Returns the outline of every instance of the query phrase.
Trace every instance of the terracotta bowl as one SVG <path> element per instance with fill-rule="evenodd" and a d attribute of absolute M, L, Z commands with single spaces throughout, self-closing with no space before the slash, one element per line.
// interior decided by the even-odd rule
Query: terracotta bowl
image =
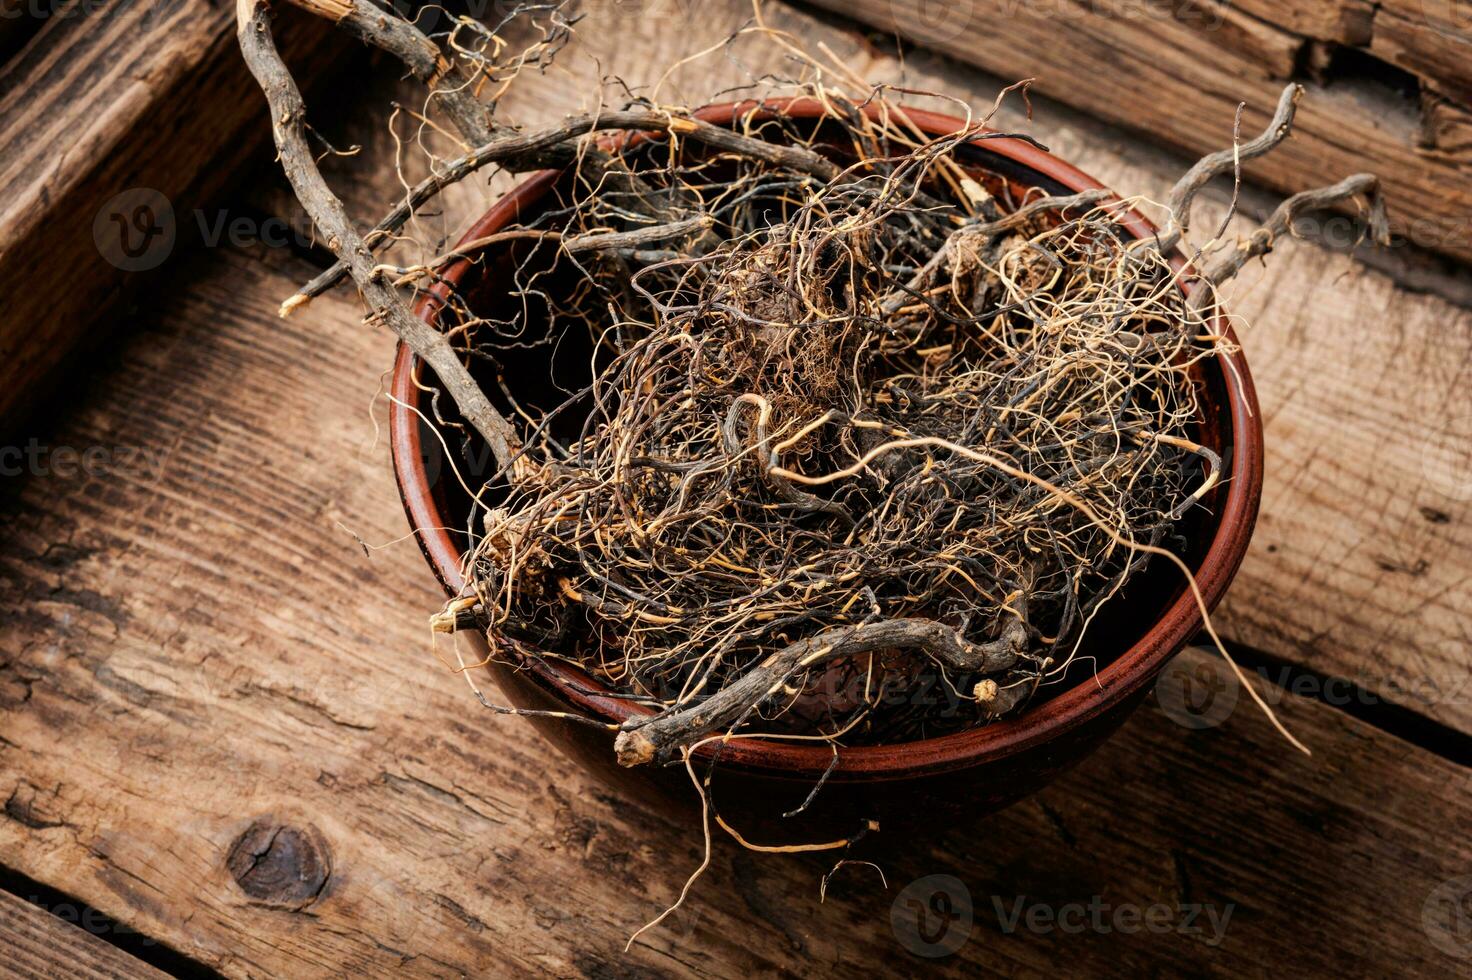
<path fill-rule="evenodd" d="M 703 747 L 699 762 L 716 765 L 711 792 L 720 811 L 752 833 L 791 842 L 814 834 L 851 833 L 857 820 L 874 817 L 887 829 L 919 813 L 934 822 L 944 809 L 951 820 L 993 811 L 1040 788 L 1104 741 L 1140 703 L 1165 663 L 1193 638 L 1202 624 L 1197 606 L 1174 569 L 1153 568 L 1115 602 L 1107 622 L 1095 622 L 1092 659 L 1018 717 L 971 730 L 905 743 L 845 748 L 810 808 L 791 820 L 772 816 L 796 808 L 834 760 L 828 745 L 745 738 Z M 1221 600 L 1247 549 L 1258 507 L 1262 476 L 1262 433 L 1250 374 L 1240 352 L 1210 362 L 1198 380 L 1204 414 L 1196 439 L 1219 450 L 1229 467 L 1223 486 L 1207 499 L 1208 511 L 1188 530 L 1187 558 L 1209 607 Z M 464 526 L 465 504 L 437 461 L 438 444 L 409 406 L 426 410 L 434 379 L 401 344 L 392 373 L 391 441 L 396 477 L 410 523 L 432 570 L 450 597 L 460 593 L 462 544 L 448 529 Z M 514 664 L 502 658 L 486 666 L 508 702 L 522 707 L 566 710 L 618 722 L 643 708 L 606 696 L 607 688 L 571 666 L 553 660 Z M 999 137 L 964 146 L 957 155 L 989 189 L 1040 187 L 1054 194 L 1102 186 L 1075 167 L 1024 141 Z M 683 767 L 622 769 L 615 764 L 612 734 L 565 722 L 539 719 L 531 721 L 560 749 L 633 796 L 690 802 L 696 797 Z M 483 262 L 457 261 L 443 270 L 443 280 L 421 305 L 419 314 L 433 324 L 451 292 L 470 304 L 504 293 L 505 272 L 489 257 Z M 531 176 L 499 201 L 466 234 L 465 241 L 489 235 L 551 201 L 562 175 L 548 170 Z M 772 119 L 818 120 L 822 109 L 808 99 L 710 105 L 698 115 L 721 126 Z M 933 135 L 956 132 L 962 120 L 911 109 L 914 122 Z M 1132 211 L 1121 222 L 1137 238 L 1153 235 L 1153 225 Z M 489 653 L 484 637 L 470 636 L 478 657 Z M 536 375 L 536 364 L 506 370 L 506 374 Z M 487 715 L 487 726 L 526 723 Z M 638 133 L 632 141 L 660 138 Z M 1225 321 L 1217 329 L 1232 338 Z"/>

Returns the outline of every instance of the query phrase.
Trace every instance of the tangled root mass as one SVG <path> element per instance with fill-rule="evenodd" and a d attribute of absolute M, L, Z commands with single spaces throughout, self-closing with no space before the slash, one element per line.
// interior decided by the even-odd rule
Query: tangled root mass
<path fill-rule="evenodd" d="M 483 626 L 521 655 L 561 655 L 658 713 L 627 724 L 619 754 L 628 764 L 665 756 L 715 730 L 809 731 L 852 741 L 910 739 L 1014 713 L 1069 662 L 1093 615 L 1141 569 L 1142 559 L 1117 539 L 1159 544 L 1217 477 L 1219 460 L 1198 442 L 1197 365 L 1223 349 L 1207 315 L 1190 304 L 1156 243 L 1132 238 L 1098 192 L 1058 199 L 993 181 L 993 194 L 957 164 L 968 131 L 925 143 L 854 111 L 838 125 L 857 160 L 829 181 L 767 162 L 684 153 L 676 166 L 653 169 L 632 152 L 629 163 L 682 211 L 657 219 L 688 230 L 658 246 L 605 249 L 576 264 L 581 302 L 552 309 L 549 343 L 567 329 L 590 332 L 597 354 L 596 376 L 574 402 L 586 418 L 576 438 L 562 444 L 534 417 L 507 496 L 483 515 L 469 567 Z M 586 194 L 548 217 L 544 250 L 566 265 L 572 242 L 653 225 L 606 194 Z M 937 683 L 950 695 L 938 713 L 912 695 Z M 518 290 L 541 294 L 529 259 L 518 268 Z M 782 119 L 753 128 L 774 140 L 795 138 Z M 472 338 L 489 326 L 472 318 L 461 328 Z"/>

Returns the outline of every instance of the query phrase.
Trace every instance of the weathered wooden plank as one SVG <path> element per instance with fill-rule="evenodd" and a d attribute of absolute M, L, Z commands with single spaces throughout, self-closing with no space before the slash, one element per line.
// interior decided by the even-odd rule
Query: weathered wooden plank
<path fill-rule="evenodd" d="M 1422 130 L 1420 136 L 1421 142 L 1428 152 L 1443 150 L 1458 151 L 1472 146 L 1472 110 L 1452 102 L 1428 89 L 1422 95 Z"/>
<path fill-rule="evenodd" d="M 190 237 L 192 209 L 211 198 L 237 170 L 245 153 L 218 155 L 239 142 L 244 126 L 262 116 L 255 89 L 235 50 L 233 6 L 200 0 L 104 0 L 58 4 L 16 55 L 0 66 L 0 294 L 6 298 L 0 321 L 0 426 L 8 431 L 71 348 L 89 337 L 92 321 L 138 278 L 167 261 L 175 242 Z M 344 48 L 324 23 L 297 14 L 282 41 L 306 81 Z"/>
<path fill-rule="evenodd" d="M 1296 757 L 1239 698 L 1223 726 L 1190 732 L 1149 706 L 1093 759 L 1052 789 L 975 827 L 951 828 L 887 864 L 888 890 L 864 867 L 846 867 L 820 902 L 817 883 L 826 863 L 722 850 L 684 912 L 625 957 L 618 953 L 629 932 L 673 897 L 701 850 L 694 822 L 649 813 L 593 784 L 516 722 L 478 714 L 463 685 L 429 658 L 421 618 L 438 600 L 411 541 L 364 556 L 340 522 L 375 544 L 401 536 L 404 524 L 367 404 L 390 354 L 386 337 L 358 325 L 351 295 L 322 299 L 283 324 L 272 311 L 308 270 L 276 250 L 210 252 L 168 282 L 168 304 L 139 324 L 68 419 L 27 457 L 31 474 L 0 485 L 8 536 L 1 545 L 0 794 L 16 802 L 0 825 L 0 859 L 229 975 L 378 973 L 401 966 L 414 975 L 635 972 L 710 975 L 820 971 L 840 976 L 934 966 L 986 976 L 1147 972 L 1234 975 L 1275 972 L 1456 975 L 1454 912 L 1470 857 L 1467 771 L 1322 706 L 1285 695 L 1280 710 L 1317 756 Z M 1249 344 L 1286 334 L 1293 343 L 1249 350 L 1269 390 L 1352 405 L 1341 438 L 1377 454 L 1345 462 L 1347 493 L 1297 482 L 1278 491 L 1307 514 L 1282 540 L 1325 539 L 1320 587 L 1283 603 L 1333 620 L 1365 597 L 1357 571 L 1375 535 L 1399 535 L 1431 564 L 1421 576 L 1384 576 L 1378 601 L 1407 616 L 1466 561 L 1466 506 L 1449 497 L 1429 539 L 1382 508 L 1345 508 L 1353 494 L 1407 494 L 1419 504 L 1446 478 L 1418 464 L 1398 489 L 1390 465 L 1403 463 L 1411 407 L 1387 421 L 1358 395 L 1365 372 L 1342 347 L 1365 331 L 1362 304 L 1381 302 L 1412 325 L 1402 348 L 1433 351 L 1410 361 L 1371 348 L 1375 392 L 1403 392 L 1433 364 L 1427 397 L 1448 396 L 1467 323 L 1434 298 L 1409 298 L 1341 258 L 1288 247 L 1277 265 L 1299 271 L 1275 289 L 1329 310 L 1320 320 L 1275 303 Z M 1177 165 L 1071 114 L 1047 105 L 1034 130 L 1116 187 L 1166 187 Z M 914 907 L 932 874 L 953 874 L 947 897 L 973 906 L 974 926 L 957 952 L 935 961 L 916 956 Z M 656 74 L 668 58 L 595 21 L 584 35 L 610 71 Z M 911 59 L 909 79 L 987 103 L 986 81 L 920 60 Z M 1353 636 L 1310 657 L 1320 667 L 1406 653 Z M 735 2 L 672 34 L 682 53 L 745 16 Z M 1269 418 L 1276 472 L 1329 430 L 1283 428 Z M 518 104 L 528 120 L 583 96 L 565 76 Z M 1295 568 L 1275 565 L 1281 549 L 1255 551 L 1242 577 L 1289 584 Z M 849 40 L 840 55 L 874 76 L 898 69 Z M 845 40 L 802 17 L 789 22 L 813 39 Z M 1262 286 L 1238 297 L 1238 311 L 1262 301 Z M 1212 662 L 1191 654 L 1183 666 L 1208 672 Z M 1162 933 L 1141 926 L 1156 905 Z M 1318 389 L 1320 362 L 1338 364 Z"/>
<path fill-rule="evenodd" d="M 58 976 L 82 980 L 122 980 L 129 977 L 138 980 L 161 980 L 166 975 L 99 938 L 85 920 L 90 908 L 85 913 L 72 909 L 84 923 L 79 926 L 5 892 L 0 892 L 0 969 L 6 976 L 28 980 L 49 980 Z"/>
<path fill-rule="evenodd" d="M 1259 17 L 1235 4 L 1219 3 L 1208 0 L 1184 0 L 1174 12 L 1174 19 L 1190 28 L 1210 32 L 1215 45 L 1236 53 L 1256 65 L 1270 78 L 1285 79 L 1293 75 L 1298 68 L 1306 40 L 1276 19 Z"/>
<path fill-rule="evenodd" d="M 1384 0 L 1377 4 L 1369 50 L 1379 57 L 1431 82 L 1433 86 L 1458 100 L 1464 107 L 1472 103 L 1472 6 L 1464 0 Z"/>
<path fill-rule="evenodd" d="M 1219 5 L 1123 5 L 1075 3 L 1023 4 L 984 0 L 942 6 L 914 0 L 819 0 L 818 5 L 913 39 L 1010 79 L 1037 77 L 1037 91 L 1170 146 L 1199 153 L 1220 147 L 1239 100 L 1249 103 L 1243 126 L 1251 129 L 1265 122 L 1286 76 L 1282 61 L 1245 46 L 1237 19 L 1209 16 Z M 1453 145 L 1428 154 L 1417 141 L 1422 130 L 1417 99 L 1392 90 L 1379 79 L 1333 75 L 1333 61 L 1324 80 L 1302 79 L 1309 91 L 1300 108 L 1296 141 L 1247 167 L 1248 178 L 1285 193 L 1322 182 L 1327 173 L 1375 172 L 1383 179 L 1398 229 L 1418 245 L 1465 259 L 1472 257 L 1472 189 L 1464 179 L 1472 148 Z M 1381 44 L 1405 56 L 1458 64 L 1466 71 L 1467 24 L 1449 20 L 1447 32 L 1407 38 L 1389 30 Z M 1431 77 L 1439 90 L 1450 93 L 1454 76 L 1439 72 Z"/>
<path fill-rule="evenodd" d="M 1376 5 L 1364 0 L 1232 0 L 1231 6 L 1263 21 L 1303 36 L 1346 45 L 1364 45 L 1371 40 Z M 1218 5 L 1212 4 L 1204 8 L 1209 12 Z"/>
<path fill-rule="evenodd" d="M 976 975 L 1048 975 L 1065 959 L 1076 976 L 1145 972 L 1235 975 L 1274 972 L 1455 975 L 1454 938 L 1441 897 L 1472 859 L 1472 802 L 1466 770 L 1320 704 L 1284 695 L 1282 716 L 1318 753 L 1305 759 L 1278 738 L 1245 702 L 1213 729 L 1187 730 L 1149 706 L 1097 755 L 1044 794 L 971 827 L 943 828 L 886 863 L 887 889 L 869 866 L 847 866 L 820 896 L 825 860 L 742 853 L 723 842 L 687 908 L 624 955 L 627 936 L 671 900 L 701 856 L 697 821 L 654 814 L 590 781 L 519 721 L 489 716 L 430 655 L 423 617 L 439 600 L 411 540 L 365 554 L 344 527 L 377 545 L 401 536 L 403 523 L 381 439 L 375 443 L 368 401 L 391 351 L 385 334 L 361 327 L 354 300 L 326 296 L 293 321 L 276 321 L 272 300 L 309 271 L 281 253 L 211 252 L 170 283 L 170 305 L 138 326 L 41 452 L 32 475 L 5 483 L 0 501 L 10 531 L 0 546 L 0 760 L 0 860 L 231 976 L 376 974 L 743 975 L 915 971 L 958 944 L 938 965 Z M 973 920 L 916 919 L 937 886 Z M 1214 662 L 1191 653 L 1182 665 L 1198 679 Z"/>

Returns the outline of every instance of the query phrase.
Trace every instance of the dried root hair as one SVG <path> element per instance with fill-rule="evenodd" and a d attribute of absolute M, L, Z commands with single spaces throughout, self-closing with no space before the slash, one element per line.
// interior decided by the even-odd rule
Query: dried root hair
<path fill-rule="evenodd" d="M 533 41 L 513 51 L 500 29 L 461 18 L 435 37 L 369 0 L 295 0 L 398 59 L 427 88 L 422 119 L 439 118 L 461 145 L 362 235 L 317 168 L 301 94 L 274 47 L 266 3 L 240 0 L 239 45 L 269 102 L 281 165 L 338 262 L 282 304 L 284 316 L 349 277 L 368 311 L 412 349 L 439 379 L 431 412 L 448 449 L 484 444 L 497 462 L 492 475 L 468 487 L 466 591 L 433 620 L 436 631 L 485 630 L 505 657 L 569 659 L 642 711 L 618 728 L 614 747 L 623 765 L 689 761 L 693 748 L 717 738 L 802 734 L 844 744 L 910 740 L 1019 713 L 1066 672 L 1098 614 L 1157 558 L 1182 570 L 1186 530 L 1228 474 L 1202 435 L 1201 376 L 1225 363 L 1216 289 L 1291 231 L 1298 214 L 1363 200 L 1371 237 L 1387 236 L 1376 178 L 1365 174 L 1289 198 L 1249 237 L 1185 247 L 1194 205 L 1204 187 L 1287 138 L 1301 89 L 1289 85 L 1263 133 L 1200 160 L 1168 195 L 1168 221 L 1155 239 L 1135 239 L 1123 216 L 1141 202 L 1098 191 L 1058 196 L 977 175 L 964 147 L 1002 137 L 976 119 L 950 135 L 926 136 L 900 108 L 830 68 L 792 81 L 787 90 L 822 108 L 820 125 L 767 110 L 728 128 L 700 119 L 692 110 L 633 99 L 532 132 L 498 124 L 495 100 L 522 72 L 551 62 L 575 24 L 559 3 L 524 5 Z M 487 238 L 406 265 L 379 255 L 447 187 L 485 169 L 562 171 L 566 187 L 549 207 Z M 554 406 L 523 404 L 497 361 L 511 350 L 551 351 L 574 334 L 589 352 L 590 379 Z M 448 259 L 484 260 L 502 254 L 514 309 L 492 314 L 450 294 L 434 327 L 410 311 Z M 905 695 L 928 677 L 952 692 L 957 709 L 939 718 Z M 765 27 L 759 12 L 753 25 L 819 68 L 791 39 Z"/>

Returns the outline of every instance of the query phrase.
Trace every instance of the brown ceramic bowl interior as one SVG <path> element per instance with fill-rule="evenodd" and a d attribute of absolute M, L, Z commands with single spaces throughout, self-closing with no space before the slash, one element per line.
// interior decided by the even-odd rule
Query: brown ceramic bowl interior
<path fill-rule="evenodd" d="M 1061 768 L 1100 742 L 1137 703 L 1159 671 L 1201 628 L 1201 613 L 1174 570 L 1155 586 L 1158 595 L 1116 621 L 1114 647 L 1099 656 L 1098 668 L 1012 719 L 979 728 L 912 742 L 844 748 L 831 777 L 836 782 L 899 781 L 992 765 L 1026 752 L 1037 756 L 1043 769 Z M 1211 514 L 1193 531 L 1196 546 L 1187 556 L 1208 607 L 1214 607 L 1224 594 L 1245 553 L 1256 515 L 1262 477 L 1262 437 L 1251 376 L 1240 352 L 1222 356 L 1205 373 L 1201 384 L 1206 415 L 1198 438 L 1220 450 L 1230 467 L 1223 488 L 1209 499 Z M 425 555 L 448 595 L 460 594 L 462 550 L 448 529 L 465 524 L 425 465 L 427 445 L 415 409 L 427 408 L 428 397 L 415 380 L 422 372 L 416 357 L 401 343 L 392 374 L 391 441 L 397 479 L 408 517 Z M 966 164 L 993 186 L 999 179 L 1015 189 L 1037 186 L 1057 194 L 1102 186 L 1069 164 L 1022 140 L 998 137 L 964 147 Z M 509 682 L 522 693 L 511 700 L 526 704 L 530 687 L 537 688 L 531 701 L 618 722 L 643 709 L 599 693 L 607 689 L 578 669 L 553 659 L 495 672 L 504 689 Z M 743 738 L 701 750 L 707 759 L 719 750 L 719 766 L 762 777 L 811 782 L 829 769 L 833 754 L 826 744 Z M 497 203 L 465 236 L 464 241 L 491 235 L 522 215 L 534 214 L 561 176 L 548 170 L 531 176 Z M 700 110 L 700 118 L 722 125 L 746 124 L 780 115 L 796 120 L 819 119 L 823 109 L 809 99 L 720 104 Z M 420 306 L 419 314 L 432 323 L 452 290 L 495 289 L 496 282 L 472 282 L 493 265 L 460 260 L 443 269 L 442 281 Z M 964 124 L 951 117 L 910 109 L 911 118 L 931 135 L 955 132 Z M 1121 222 L 1135 237 L 1151 237 L 1155 228 L 1133 210 Z M 1048 757 L 1051 743 L 1079 745 Z M 1218 329 L 1232 340 L 1230 327 L 1223 321 Z"/>

